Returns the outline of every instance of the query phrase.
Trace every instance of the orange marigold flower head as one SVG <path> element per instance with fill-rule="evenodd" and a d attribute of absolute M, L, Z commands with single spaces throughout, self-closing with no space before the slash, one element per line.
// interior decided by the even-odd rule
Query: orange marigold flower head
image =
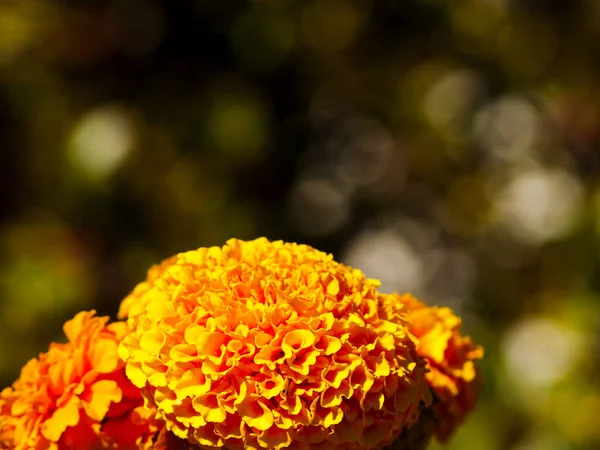
<path fill-rule="evenodd" d="M 473 361 L 483 357 L 483 348 L 475 344 L 472 339 L 461 334 L 461 319 L 455 315 L 451 309 L 446 307 L 430 307 L 409 294 L 381 295 L 382 307 L 391 321 L 395 317 L 403 318 L 410 323 L 410 332 L 418 339 L 418 353 L 427 360 L 428 371 L 425 376 L 428 383 L 436 394 L 437 398 L 432 407 L 436 417 L 435 435 L 439 441 L 446 442 L 471 410 L 475 407 L 481 382 L 481 376 Z"/>
<path fill-rule="evenodd" d="M 225 447 L 230 450 L 268 448 L 381 449 L 417 420 L 420 402 L 428 400 L 430 393 L 424 378 L 425 362 L 418 356 L 415 345 L 403 323 L 384 320 L 378 307 L 377 282 L 368 279 L 359 271 L 335 262 L 331 256 L 304 245 L 268 241 L 263 238 L 253 241 L 230 240 L 224 247 L 203 248 L 179 254 L 152 268 L 146 281 L 137 286 L 122 303 L 120 317 L 129 317 L 132 331 L 118 347 L 128 376 L 157 410 L 169 430 L 179 437 L 203 448 Z"/>
<path fill-rule="evenodd" d="M 52 343 L 47 353 L 40 354 L 39 358 L 30 360 L 22 369 L 20 377 L 13 385 L 0 393 L 0 448 L 45 450 L 113 448 L 124 449 L 141 449 L 152 448 L 152 441 L 158 430 L 158 422 L 154 419 L 155 413 L 144 406 L 141 392 L 127 379 L 123 362 L 119 359 L 117 349 L 120 341 L 127 331 L 127 324 L 123 322 L 108 324 L 108 317 L 94 317 L 95 311 L 79 313 L 63 327 L 69 342 L 63 344 Z"/>

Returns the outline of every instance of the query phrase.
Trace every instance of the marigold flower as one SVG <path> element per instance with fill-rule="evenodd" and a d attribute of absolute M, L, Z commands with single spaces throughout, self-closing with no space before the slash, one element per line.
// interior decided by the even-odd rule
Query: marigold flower
<path fill-rule="evenodd" d="M 147 280 L 137 286 L 121 305 L 120 317 L 129 317 L 132 332 L 120 343 L 119 351 L 126 364 L 127 375 L 157 409 L 159 416 L 175 435 L 203 448 L 225 447 L 230 450 L 267 448 L 381 449 L 418 419 L 420 402 L 429 400 L 430 393 L 424 379 L 425 363 L 419 356 L 404 323 L 381 318 L 376 289 L 378 282 L 365 278 L 360 271 L 335 262 L 331 256 L 304 245 L 268 241 L 263 238 L 248 242 L 232 239 L 223 247 L 204 248 L 176 255 L 150 270 Z"/>
<path fill-rule="evenodd" d="M 63 344 L 52 343 L 47 353 L 40 354 L 39 358 L 30 360 L 22 369 L 20 377 L 13 385 L 0 393 L 0 448 L 49 450 L 114 448 L 123 449 L 141 449 L 152 448 L 153 439 L 158 430 L 154 411 L 144 407 L 141 393 L 125 376 L 124 363 L 118 358 L 117 347 L 127 330 L 127 324 L 123 322 L 107 324 L 109 317 L 94 317 L 95 311 L 79 313 L 62 327 L 69 341 Z"/>
<path fill-rule="evenodd" d="M 431 307 L 409 295 L 390 294 L 380 296 L 385 315 L 392 320 L 407 320 L 410 324 L 410 332 L 418 338 L 418 353 L 427 360 L 428 371 L 425 376 L 437 398 L 431 407 L 436 416 L 435 435 L 439 441 L 446 442 L 459 425 L 463 422 L 465 417 L 476 405 L 479 385 L 481 381 L 479 372 L 473 362 L 483 357 L 483 348 L 474 344 L 471 338 L 461 335 L 461 319 L 455 315 L 451 309 L 446 307 Z"/>

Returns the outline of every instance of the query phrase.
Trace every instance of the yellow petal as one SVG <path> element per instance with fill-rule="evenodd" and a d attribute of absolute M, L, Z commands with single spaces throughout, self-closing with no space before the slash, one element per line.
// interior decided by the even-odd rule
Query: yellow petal
<path fill-rule="evenodd" d="M 74 426 L 78 423 L 80 416 L 76 398 L 71 398 L 71 400 L 63 407 L 55 411 L 52 416 L 43 423 L 41 431 L 42 435 L 51 442 L 57 442 L 67 427 Z"/>
<path fill-rule="evenodd" d="M 309 330 L 303 329 L 297 329 L 291 331 L 287 333 L 283 339 L 282 344 L 282 349 L 286 357 L 290 357 L 299 350 L 312 346 L 315 342 L 315 337 L 313 332 Z"/>
<path fill-rule="evenodd" d="M 274 421 L 273 415 L 269 408 L 265 406 L 262 402 L 258 401 L 254 402 L 245 402 L 240 405 L 239 412 L 242 417 L 242 419 L 248 426 L 253 427 L 259 430 L 266 430 L 272 426 Z"/>
<path fill-rule="evenodd" d="M 115 370 L 119 364 L 118 351 L 118 344 L 113 340 L 103 339 L 97 341 L 92 348 L 90 358 L 91 367 L 100 373 L 109 373 Z"/>
<path fill-rule="evenodd" d="M 141 388 L 145 386 L 147 379 L 146 375 L 143 371 L 138 363 L 132 362 L 128 362 L 126 366 L 126 374 L 128 378 L 136 387 Z"/>
<path fill-rule="evenodd" d="M 84 397 L 89 397 L 86 401 L 82 401 L 82 405 L 88 417 L 96 421 L 100 421 L 103 420 L 108 410 L 113 402 L 116 403 L 120 402 L 122 398 L 122 391 L 114 380 L 102 380 L 93 384 L 90 388 L 90 393 Z"/>

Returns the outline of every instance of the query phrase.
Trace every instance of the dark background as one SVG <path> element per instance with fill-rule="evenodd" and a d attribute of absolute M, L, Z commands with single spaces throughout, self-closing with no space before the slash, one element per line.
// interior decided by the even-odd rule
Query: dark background
<path fill-rule="evenodd" d="M 61 337 L 61 324 L 79 310 L 93 308 L 114 318 L 121 299 L 143 278 L 148 267 L 173 253 L 203 246 L 223 245 L 229 237 L 282 239 L 310 244 L 382 281 L 384 291 L 410 291 L 431 303 L 452 306 L 464 319 L 464 330 L 485 346 L 485 392 L 479 407 L 448 448 L 466 450 L 556 450 L 600 448 L 599 340 L 599 127 L 600 3 L 594 0 L 483 0 L 155 1 L 143 0 L 95 1 L 5 0 L 0 6 L 0 378 L 5 387 L 17 378 L 21 365 Z"/>

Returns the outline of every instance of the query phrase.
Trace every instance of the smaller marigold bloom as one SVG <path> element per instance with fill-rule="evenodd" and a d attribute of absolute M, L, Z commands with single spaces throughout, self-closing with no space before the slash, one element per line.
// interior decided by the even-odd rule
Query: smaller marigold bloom
<path fill-rule="evenodd" d="M 122 322 L 107 324 L 109 317 L 95 317 L 95 311 L 78 313 L 73 319 L 66 322 L 63 328 L 68 340 L 67 344 L 52 343 L 47 353 L 40 354 L 39 358 L 31 360 L 22 368 L 20 378 L 0 393 L 0 448 L 48 450 L 77 449 L 150 449 L 159 429 L 154 412 L 144 406 L 142 394 L 126 377 L 123 362 L 119 359 L 117 349 L 120 341 L 127 331 L 127 324 Z"/>
<path fill-rule="evenodd" d="M 127 366 L 126 373 L 157 410 L 169 430 L 177 436 L 203 448 L 252 449 L 381 449 L 417 420 L 421 403 L 430 401 L 430 391 L 424 379 L 425 361 L 417 355 L 416 346 L 403 322 L 386 320 L 380 316 L 375 280 L 369 280 L 360 271 L 335 262 L 331 256 L 307 246 L 259 239 L 247 242 L 232 239 L 223 247 L 203 248 L 176 255 L 150 270 L 147 280 L 137 286 L 121 305 L 120 317 L 128 317 L 132 332 L 122 340 L 119 351 Z"/>
<path fill-rule="evenodd" d="M 431 407 L 436 417 L 435 436 L 441 442 L 446 442 L 471 410 L 476 406 L 481 377 L 474 361 L 483 357 L 483 348 L 475 344 L 470 337 L 461 336 L 461 319 L 455 315 L 451 309 L 446 307 L 430 307 L 409 294 L 393 294 L 381 296 L 381 306 L 391 320 L 408 320 L 410 332 L 418 339 L 417 349 L 420 355 L 426 359 L 428 370 L 425 376 L 428 383 L 433 390 L 437 398 Z"/>

